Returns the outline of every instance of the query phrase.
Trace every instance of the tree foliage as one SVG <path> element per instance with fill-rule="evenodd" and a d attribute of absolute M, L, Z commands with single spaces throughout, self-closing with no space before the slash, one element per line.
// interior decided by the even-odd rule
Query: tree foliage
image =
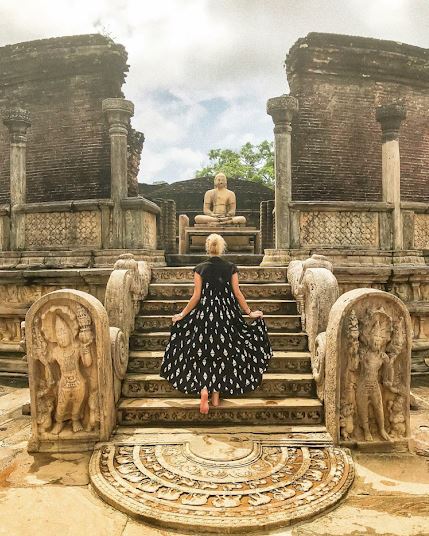
<path fill-rule="evenodd" d="M 208 152 L 209 164 L 196 172 L 195 177 L 215 176 L 217 173 L 222 172 L 229 178 L 235 178 L 258 182 L 262 183 L 270 187 L 274 187 L 274 156 L 273 143 L 266 140 L 255 146 L 249 142 L 244 144 L 237 152 L 230 149 L 213 149 Z"/>

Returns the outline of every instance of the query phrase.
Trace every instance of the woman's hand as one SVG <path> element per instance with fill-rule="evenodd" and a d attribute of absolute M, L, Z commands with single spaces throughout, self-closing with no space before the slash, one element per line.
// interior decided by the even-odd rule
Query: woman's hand
<path fill-rule="evenodd" d="M 184 316 L 180 313 L 175 315 L 172 317 L 172 323 L 174 324 L 178 321 L 180 321 L 183 317 Z"/>
<path fill-rule="evenodd" d="M 249 317 L 253 319 L 262 318 L 263 318 L 263 312 L 259 310 L 255 310 L 257 311 L 252 311 L 249 313 Z"/>

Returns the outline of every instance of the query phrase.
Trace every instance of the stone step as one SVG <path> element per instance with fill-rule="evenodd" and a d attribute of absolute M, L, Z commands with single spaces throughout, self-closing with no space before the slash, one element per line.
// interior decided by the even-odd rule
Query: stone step
<path fill-rule="evenodd" d="M 172 324 L 171 315 L 140 315 L 136 317 L 135 330 L 139 332 L 160 331 L 169 330 Z M 298 315 L 265 315 L 264 319 L 270 331 L 301 332 L 301 317 Z M 246 316 L 247 321 L 251 320 Z"/>
<path fill-rule="evenodd" d="M 309 352 L 294 352 L 274 351 L 274 354 L 269 363 L 267 372 L 294 373 L 307 373 L 311 372 L 311 357 Z M 164 353 L 163 351 L 131 351 L 129 356 L 128 373 L 138 373 L 157 374 L 160 368 Z"/>
<path fill-rule="evenodd" d="M 293 374 L 265 373 L 260 387 L 254 391 L 241 395 L 240 398 L 279 398 L 296 397 L 311 398 L 316 395 L 314 382 L 312 374 Z M 128 374 L 124 380 L 122 386 L 122 395 L 127 398 L 162 397 L 167 397 L 194 398 L 196 395 L 187 395 L 173 388 L 171 384 L 157 374 Z M 229 398 L 238 398 L 232 396 L 228 395 Z"/>
<path fill-rule="evenodd" d="M 130 398 L 120 400 L 118 407 L 118 424 L 123 426 L 140 425 L 168 425 L 190 424 L 194 426 L 202 424 L 243 425 L 249 424 L 266 425 L 292 425 L 323 424 L 323 406 L 319 400 L 304 398 L 262 399 L 258 398 L 222 399 L 219 407 L 211 407 L 209 413 L 205 415 L 199 412 L 199 400 L 186 398 Z"/>
<path fill-rule="evenodd" d="M 282 267 L 239 266 L 239 281 L 245 283 L 260 283 L 258 282 L 273 283 L 277 282 L 284 283 L 287 281 L 287 268 Z M 194 274 L 191 266 L 185 267 L 164 267 L 152 269 L 152 283 L 176 283 L 193 282 Z"/>
<path fill-rule="evenodd" d="M 12 372 L 20 374 L 26 374 L 28 371 L 28 367 L 27 362 L 23 360 L 21 356 L 15 358 L 11 357 L 9 358 L 0 357 L 0 372 L 8 372 L 8 373 Z"/>
<path fill-rule="evenodd" d="M 194 266 L 202 262 L 207 259 L 207 255 L 203 254 L 194 254 L 187 254 L 183 255 L 177 254 L 166 254 L 165 257 L 167 266 L 172 267 L 185 267 Z M 252 254 L 246 253 L 242 254 L 236 253 L 238 254 L 227 254 L 222 256 L 223 259 L 232 262 L 238 266 L 242 265 L 249 266 L 259 266 L 263 259 L 263 254 Z"/>
<path fill-rule="evenodd" d="M 169 332 L 138 333 L 134 332 L 130 339 L 130 350 L 164 350 L 168 342 L 170 334 Z M 274 332 L 268 334 L 273 350 L 283 350 L 287 351 L 298 350 L 307 350 L 307 336 L 304 332 L 298 333 Z"/>
<path fill-rule="evenodd" d="M 250 299 L 246 301 L 252 310 L 261 310 L 266 314 L 276 314 L 297 315 L 297 308 L 296 301 L 292 300 L 282 300 L 278 299 L 268 300 L 263 299 L 257 300 Z M 140 314 L 147 314 L 172 315 L 181 311 L 185 307 L 189 300 L 145 300 L 141 302 Z"/>
<path fill-rule="evenodd" d="M 173 433 L 177 439 L 188 439 L 194 435 L 208 434 L 212 437 L 220 436 L 223 438 L 225 433 L 236 436 L 246 433 L 246 439 L 278 439 L 289 446 L 312 446 L 316 447 L 333 445 L 333 441 L 324 424 L 290 425 L 276 425 L 252 424 L 234 425 L 233 428 L 226 426 L 212 426 L 201 425 L 196 427 L 190 426 L 155 426 L 134 426 L 130 425 L 116 427 L 110 439 L 111 443 L 153 444 L 154 438 L 159 438 L 161 443 L 168 443 Z"/>
<path fill-rule="evenodd" d="M 244 283 L 239 286 L 246 299 L 292 299 L 291 288 L 288 283 Z M 187 299 L 191 297 L 194 287 L 193 283 L 151 283 L 149 286 L 148 299 Z"/>

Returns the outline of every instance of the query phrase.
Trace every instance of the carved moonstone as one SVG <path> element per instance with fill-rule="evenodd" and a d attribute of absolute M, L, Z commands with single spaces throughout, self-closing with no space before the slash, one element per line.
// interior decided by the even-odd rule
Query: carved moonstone
<path fill-rule="evenodd" d="M 93 488 L 109 504 L 135 517 L 173 528 L 192 530 L 199 534 L 205 533 L 244 534 L 259 530 L 266 534 L 268 529 L 302 520 L 332 507 L 345 493 L 353 481 L 354 471 L 350 455 L 344 450 L 333 447 L 317 448 L 287 443 L 285 439 L 260 439 L 224 434 L 217 437 L 208 435 L 190 436 L 188 442 L 179 437 L 169 443 L 164 439 L 151 438 L 142 444 L 105 444 L 93 454 L 90 465 L 90 477 Z"/>
<path fill-rule="evenodd" d="M 373 289 L 355 289 L 342 295 L 332 307 L 326 334 L 325 409 L 327 429 L 337 443 L 354 444 L 373 442 L 373 449 L 382 449 L 396 445 L 403 447 L 409 436 L 410 369 L 412 336 L 411 320 L 407 309 L 400 299 L 388 293 Z"/>
<path fill-rule="evenodd" d="M 32 436 L 28 446 L 28 451 L 46 451 L 59 452 L 91 450 L 97 441 L 108 439 L 115 424 L 115 413 L 109 327 L 107 314 L 101 303 L 91 295 L 75 290 L 60 290 L 44 295 L 32 305 L 26 316 L 25 330 L 32 415 Z"/>

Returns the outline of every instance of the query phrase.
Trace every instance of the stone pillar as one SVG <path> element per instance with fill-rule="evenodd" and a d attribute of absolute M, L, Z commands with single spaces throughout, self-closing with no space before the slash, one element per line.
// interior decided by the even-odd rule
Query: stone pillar
<path fill-rule="evenodd" d="M 268 239 L 267 247 L 271 249 L 274 245 L 274 236 L 275 232 L 274 219 L 274 209 L 275 205 L 274 200 L 271 200 L 267 201 L 267 217 Z"/>
<path fill-rule="evenodd" d="M 3 121 L 9 130 L 10 136 L 10 188 L 11 222 L 10 245 L 12 250 L 24 249 L 25 245 L 25 214 L 19 211 L 19 207 L 26 203 L 26 155 L 27 129 L 31 126 L 30 117 L 28 111 L 19 108 L 16 108 L 6 111 Z"/>
<path fill-rule="evenodd" d="M 166 251 L 169 253 L 176 253 L 177 249 L 176 248 L 176 205 L 174 200 L 167 200 L 166 206 L 167 210 L 166 221 L 167 219 L 167 238 Z"/>
<path fill-rule="evenodd" d="M 403 229 L 401 213 L 400 176 L 399 130 L 401 123 L 406 118 L 406 111 L 404 106 L 399 104 L 390 104 L 377 107 L 376 113 L 376 120 L 380 123 L 382 131 L 382 193 L 384 202 L 393 203 L 394 207 L 393 212 L 393 246 L 395 250 L 403 250 Z"/>
<path fill-rule="evenodd" d="M 126 198 L 128 190 L 127 173 L 128 168 L 127 153 L 127 138 L 130 118 L 134 112 L 134 106 L 132 102 L 121 98 L 107 98 L 102 101 L 102 110 L 106 114 L 109 127 L 109 131 L 111 146 L 111 197 L 114 202 L 113 215 L 113 225 L 112 248 L 122 248 L 123 244 L 124 226 L 121 205 L 121 200 Z"/>
<path fill-rule="evenodd" d="M 291 122 L 294 114 L 298 109 L 298 102 L 296 98 L 288 95 L 282 95 L 282 96 L 269 99 L 267 103 L 267 113 L 271 115 L 274 123 L 275 151 L 275 250 L 271 250 L 267 251 L 262 264 L 266 265 L 271 264 L 275 264 L 279 265 L 287 263 L 289 259 L 290 237 L 289 204 L 291 200 Z"/>
<path fill-rule="evenodd" d="M 187 253 L 186 248 L 187 250 L 185 239 L 185 228 L 190 226 L 189 225 L 189 218 L 186 214 L 183 214 L 179 215 L 179 253 L 180 255 L 184 255 Z"/>

